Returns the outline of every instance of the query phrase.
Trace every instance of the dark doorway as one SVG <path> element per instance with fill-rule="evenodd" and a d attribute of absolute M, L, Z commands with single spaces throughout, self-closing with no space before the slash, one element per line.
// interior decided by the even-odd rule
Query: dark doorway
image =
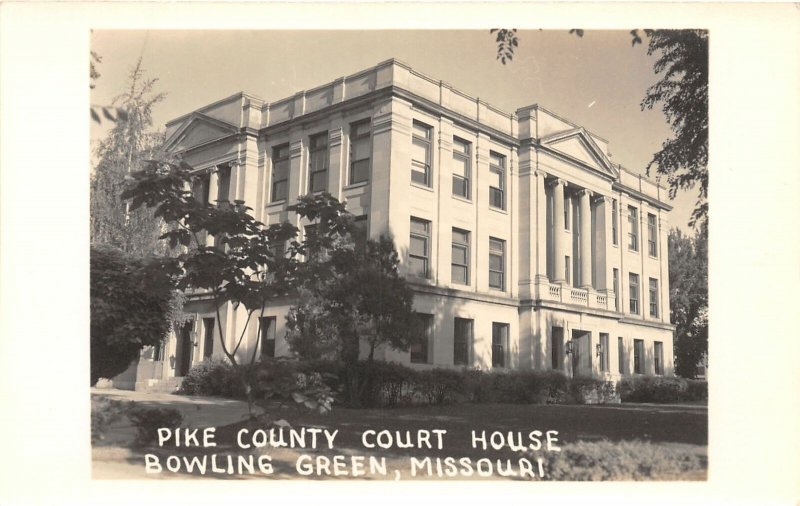
<path fill-rule="evenodd" d="M 176 371 L 175 375 L 179 377 L 185 376 L 188 372 L 191 366 L 193 350 L 192 331 L 194 324 L 194 320 L 188 320 L 181 328 L 178 338 L 176 354 Z"/>
<path fill-rule="evenodd" d="M 573 376 L 592 376 L 592 363 L 591 342 L 590 331 L 572 330 L 572 362 Z"/>

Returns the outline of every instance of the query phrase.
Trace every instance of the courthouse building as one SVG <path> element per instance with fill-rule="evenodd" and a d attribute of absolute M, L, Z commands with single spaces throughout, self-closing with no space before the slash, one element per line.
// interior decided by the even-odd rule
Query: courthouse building
<path fill-rule="evenodd" d="M 166 148 L 209 177 L 197 190 L 209 201 L 243 199 L 264 224 L 289 221 L 303 231 L 306 226 L 290 208 L 300 195 L 325 190 L 344 202 L 373 238 L 390 232 L 401 258 L 401 271 L 415 291 L 414 307 L 426 325 L 427 344 L 406 352 L 381 348 L 377 357 L 418 367 L 468 367 L 484 369 L 555 369 L 574 375 L 614 378 L 630 374 L 665 375 L 673 374 L 673 328 L 670 323 L 667 243 L 669 207 L 666 189 L 610 161 L 608 141 L 535 103 L 507 113 L 392 59 L 357 73 L 271 103 L 241 92 L 168 122 Z M 190 298 L 184 310 L 194 317 L 160 349 L 144 352 L 135 375 L 137 389 L 173 385 L 190 367 L 208 357 L 220 357 L 215 308 L 203 298 Z M 265 308 L 263 319 L 251 322 L 241 355 L 279 356 L 291 354 L 284 337 L 285 317 L 293 301 Z M 220 310 L 223 327 L 231 343 L 246 323 L 246 311 L 227 305 Z"/>

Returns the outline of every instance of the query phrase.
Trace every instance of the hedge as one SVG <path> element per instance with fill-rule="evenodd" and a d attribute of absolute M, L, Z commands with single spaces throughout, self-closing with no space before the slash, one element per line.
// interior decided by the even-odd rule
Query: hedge
<path fill-rule="evenodd" d="M 675 377 L 647 376 L 635 376 L 621 379 L 619 383 L 619 391 L 622 402 L 629 402 L 670 403 L 692 401 L 706 401 L 708 397 L 708 386 L 706 381 L 690 380 Z"/>

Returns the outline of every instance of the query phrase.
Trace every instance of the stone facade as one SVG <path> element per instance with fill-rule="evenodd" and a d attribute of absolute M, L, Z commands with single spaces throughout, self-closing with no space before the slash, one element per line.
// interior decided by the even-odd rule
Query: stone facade
<path fill-rule="evenodd" d="M 615 378 L 622 374 L 673 374 L 673 327 L 670 323 L 667 250 L 668 212 L 665 189 L 610 161 L 607 141 L 536 104 L 508 113 L 421 74 L 394 59 L 369 69 L 270 104 L 242 92 L 168 122 L 166 150 L 175 153 L 201 172 L 209 172 L 207 198 L 242 199 L 254 209 L 255 217 L 266 224 L 288 221 L 303 229 L 305 225 L 288 207 L 301 195 L 321 189 L 346 202 L 349 212 L 366 218 L 369 236 L 391 233 L 401 257 L 403 273 L 416 289 L 415 310 L 429 316 L 429 346 L 409 352 L 380 349 L 379 358 L 426 367 L 560 369 L 568 374 Z M 136 388 L 148 388 L 167 378 L 179 377 L 206 356 L 222 356 L 205 334 L 217 312 L 208 301 L 193 298 L 185 308 L 194 318 L 159 350 L 145 350 L 138 366 Z M 266 354 L 285 355 L 290 352 L 283 338 L 285 320 L 291 301 L 265 309 Z M 246 312 L 227 306 L 220 309 L 220 319 L 231 341 L 245 323 Z M 253 353 L 259 327 L 256 321 L 239 352 L 243 357 Z"/>

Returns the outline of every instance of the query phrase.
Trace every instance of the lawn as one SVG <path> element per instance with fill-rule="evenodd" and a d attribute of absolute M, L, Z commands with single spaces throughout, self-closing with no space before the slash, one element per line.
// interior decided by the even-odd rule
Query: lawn
<path fill-rule="evenodd" d="M 176 473 L 167 471 L 165 463 L 168 456 L 190 459 L 216 453 L 221 460 L 231 454 L 235 468 L 238 455 L 258 459 L 260 455 L 269 455 L 272 478 L 303 478 L 297 463 L 301 456 L 311 479 L 332 478 L 334 474 L 365 479 L 419 479 L 434 478 L 479 479 L 480 459 L 490 463 L 493 468 L 490 478 L 498 479 L 498 467 L 514 467 L 523 456 L 536 467 L 538 458 L 542 458 L 546 475 L 552 471 L 554 479 L 706 479 L 707 411 L 705 405 L 637 405 L 631 404 L 595 406 L 555 405 L 460 404 L 448 406 L 357 410 L 339 407 L 325 415 L 295 408 L 270 407 L 269 413 L 275 419 L 286 419 L 295 430 L 314 428 L 337 430 L 333 449 L 329 449 L 321 434 L 317 448 L 264 448 L 243 450 L 237 445 L 237 433 L 246 428 L 245 442 L 252 443 L 252 436 L 257 430 L 274 428 L 266 421 L 244 421 L 217 427 L 214 448 L 159 447 L 133 448 L 107 460 L 123 461 L 132 467 L 127 471 L 142 477 L 169 478 L 200 474 L 196 467 L 191 474 L 183 467 Z M 434 429 L 442 431 L 443 449 L 436 448 L 436 438 L 431 438 L 433 448 L 407 448 L 367 449 L 361 437 L 366 431 L 386 431 L 396 440 L 396 431 L 415 439 L 419 431 L 430 434 Z M 530 431 L 541 431 L 542 447 L 521 452 L 505 447 L 499 450 L 473 446 L 472 431 L 486 431 L 487 441 L 495 431 L 520 437 L 527 447 Z M 159 457 L 164 472 L 145 475 L 144 458 L 147 453 Z M 361 464 L 369 470 L 370 456 L 386 459 L 387 475 L 378 467 L 375 473 L 358 474 Z M 264 477 L 256 467 L 256 473 L 206 473 L 216 478 Z M 554 444 L 562 452 L 546 452 L 546 431 L 556 431 Z M 517 472 L 504 479 L 531 479 L 517 467 Z M 472 472 L 466 476 L 459 459 L 467 459 Z M 375 442 L 374 433 L 369 433 L 368 445 Z M 452 476 L 447 471 L 459 468 Z"/>

